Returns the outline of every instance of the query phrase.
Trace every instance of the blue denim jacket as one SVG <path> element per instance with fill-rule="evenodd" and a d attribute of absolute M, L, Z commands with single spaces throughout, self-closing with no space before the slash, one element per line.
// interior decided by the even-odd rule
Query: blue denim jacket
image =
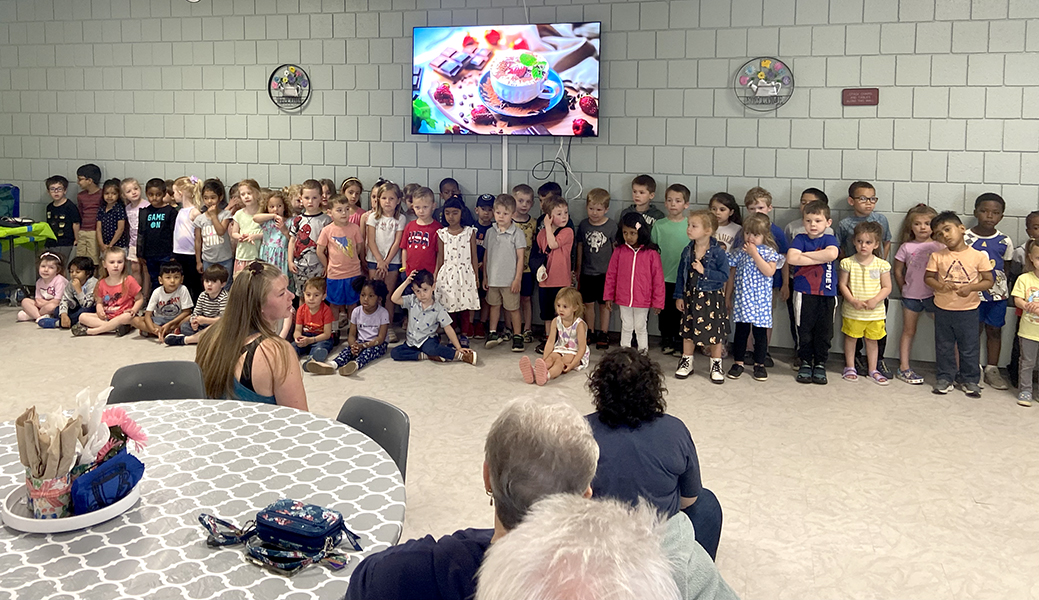
<path fill-rule="evenodd" d="M 721 290 L 729 278 L 730 270 L 727 255 L 715 238 L 712 237 L 707 251 L 701 260 L 705 272 L 699 276 L 695 289 L 702 291 L 714 291 Z M 682 299 L 687 284 L 695 243 L 691 241 L 682 251 L 673 298 Z"/>

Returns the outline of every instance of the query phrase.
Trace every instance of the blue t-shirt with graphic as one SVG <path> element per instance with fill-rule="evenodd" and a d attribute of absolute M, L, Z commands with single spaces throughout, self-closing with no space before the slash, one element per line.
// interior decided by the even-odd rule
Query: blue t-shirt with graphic
<path fill-rule="evenodd" d="M 794 291 L 812 295 L 829 296 L 836 296 L 838 283 L 837 279 L 836 260 L 819 265 L 801 266 L 793 266 L 794 273 L 793 277 Z M 805 234 L 800 234 L 795 237 L 789 249 L 796 249 L 804 253 L 820 250 L 830 246 L 839 247 L 836 236 L 825 234 L 814 239 Z"/>

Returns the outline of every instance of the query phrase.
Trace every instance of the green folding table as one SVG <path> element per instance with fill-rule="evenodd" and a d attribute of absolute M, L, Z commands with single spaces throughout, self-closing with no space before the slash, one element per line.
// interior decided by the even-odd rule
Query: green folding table
<path fill-rule="evenodd" d="M 39 222 L 24 226 L 8 227 L 0 227 L 0 263 L 5 263 L 9 265 L 12 276 L 16 285 L 29 295 L 29 291 L 17 275 L 14 247 L 26 247 L 32 249 L 35 253 L 46 240 L 52 240 L 57 239 L 49 224 L 44 222 Z"/>

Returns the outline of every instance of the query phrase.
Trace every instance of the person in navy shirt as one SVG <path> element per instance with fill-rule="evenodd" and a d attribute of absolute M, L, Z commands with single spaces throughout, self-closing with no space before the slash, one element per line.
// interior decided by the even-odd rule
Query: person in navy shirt
<path fill-rule="evenodd" d="M 536 501 L 551 494 L 564 493 L 592 496 L 591 484 L 599 454 L 599 448 L 588 424 L 573 407 L 565 403 L 548 405 L 528 399 L 513 401 L 505 407 L 492 426 L 485 442 L 484 487 L 494 506 L 495 516 L 493 529 L 464 529 L 436 540 L 431 536 L 408 541 L 368 557 L 360 563 L 351 576 L 346 600 L 372 599 L 385 600 L 470 600 L 475 594 L 477 572 L 485 554 L 492 542 L 505 536 L 519 524 Z"/>
<path fill-rule="evenodd" d="M 799 383 L 827 384 L 825 366 L 833 334 L 833 314 L 836 306 L 837 284 L 836 262 L 839 252 L 839 243 L 836 237 L 823 232 L 832 224 L 829 206 L 820 201 L 813 201 L 803 208 L 803 217 L 806 233 L 797 235 L 794 239 L 787 254 L 787 262 L 794 270 L 793 280 L 795 317 L 798 327 L 798 356 L 801 362 L 796 379 Z"/>

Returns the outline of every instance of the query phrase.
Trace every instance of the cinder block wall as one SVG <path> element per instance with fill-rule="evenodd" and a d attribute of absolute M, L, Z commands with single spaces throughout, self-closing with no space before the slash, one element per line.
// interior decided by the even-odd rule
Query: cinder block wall
<path fill-rule="evenodd" d="M 780 225 L 794 218 L 801 189 L 821 186 L 840 206 L 852 179 L 874 180 L 881 200 L 878 207 L 897 229 L 905 210 L 918 202 L 969 213 L 981 191 L 999 191 L 1009 203 L 1003 228 L 1016 242 L 1024 238 L 1024 216 L 1039 203 L 1039 1 L 1023 0 L 687 0 L 666 2 L 534 0 L 497 0 L 177 0 L 0 0 L 0 178 L 23 188 L 23 214 L 39 218 L 47 199 L 41 180 L 55 172 L 73 179 L 77 165 L 95 160 L 108 176 L 217 176 L 228 182 L 249 176 L 274 187 L 315 177 L 431 182 L 453 175 L 468 194 L 500 191 L 501 140 L 410 135 L 410 29 L 415 26 L 602 20 L 601 137 L 572 140 L 571 163 L 584 188 L 605 187 L 619 200 L 611 212 L 629 200 L 629 179 L 642 171 L 656 176 L 661 189 L 673 181 L 687 184 L 701 204 L 720 189 L 741 197 L 747 188 L 760 184 L 774 193 Z M 776 55 L 793 68 L 797 88 L 791 100 L 774 114 L 745 111 L 730 91 L 734 72 L 747 58 Z M 265 87 L 269 72 L 284 62 L 299 63 L 311 73 L 315 93 L 301 114 L 281 114 L 268 99 Z M 531 166 L 556 154 L 559 141 L 511 138 L 509 155 L 510 183 L 531 182 Z M 842 87 L 880 87 L 879 107 L 841 107 Z M 575 203 L 572 213 L 583 219 L 583 206 Z"/>

